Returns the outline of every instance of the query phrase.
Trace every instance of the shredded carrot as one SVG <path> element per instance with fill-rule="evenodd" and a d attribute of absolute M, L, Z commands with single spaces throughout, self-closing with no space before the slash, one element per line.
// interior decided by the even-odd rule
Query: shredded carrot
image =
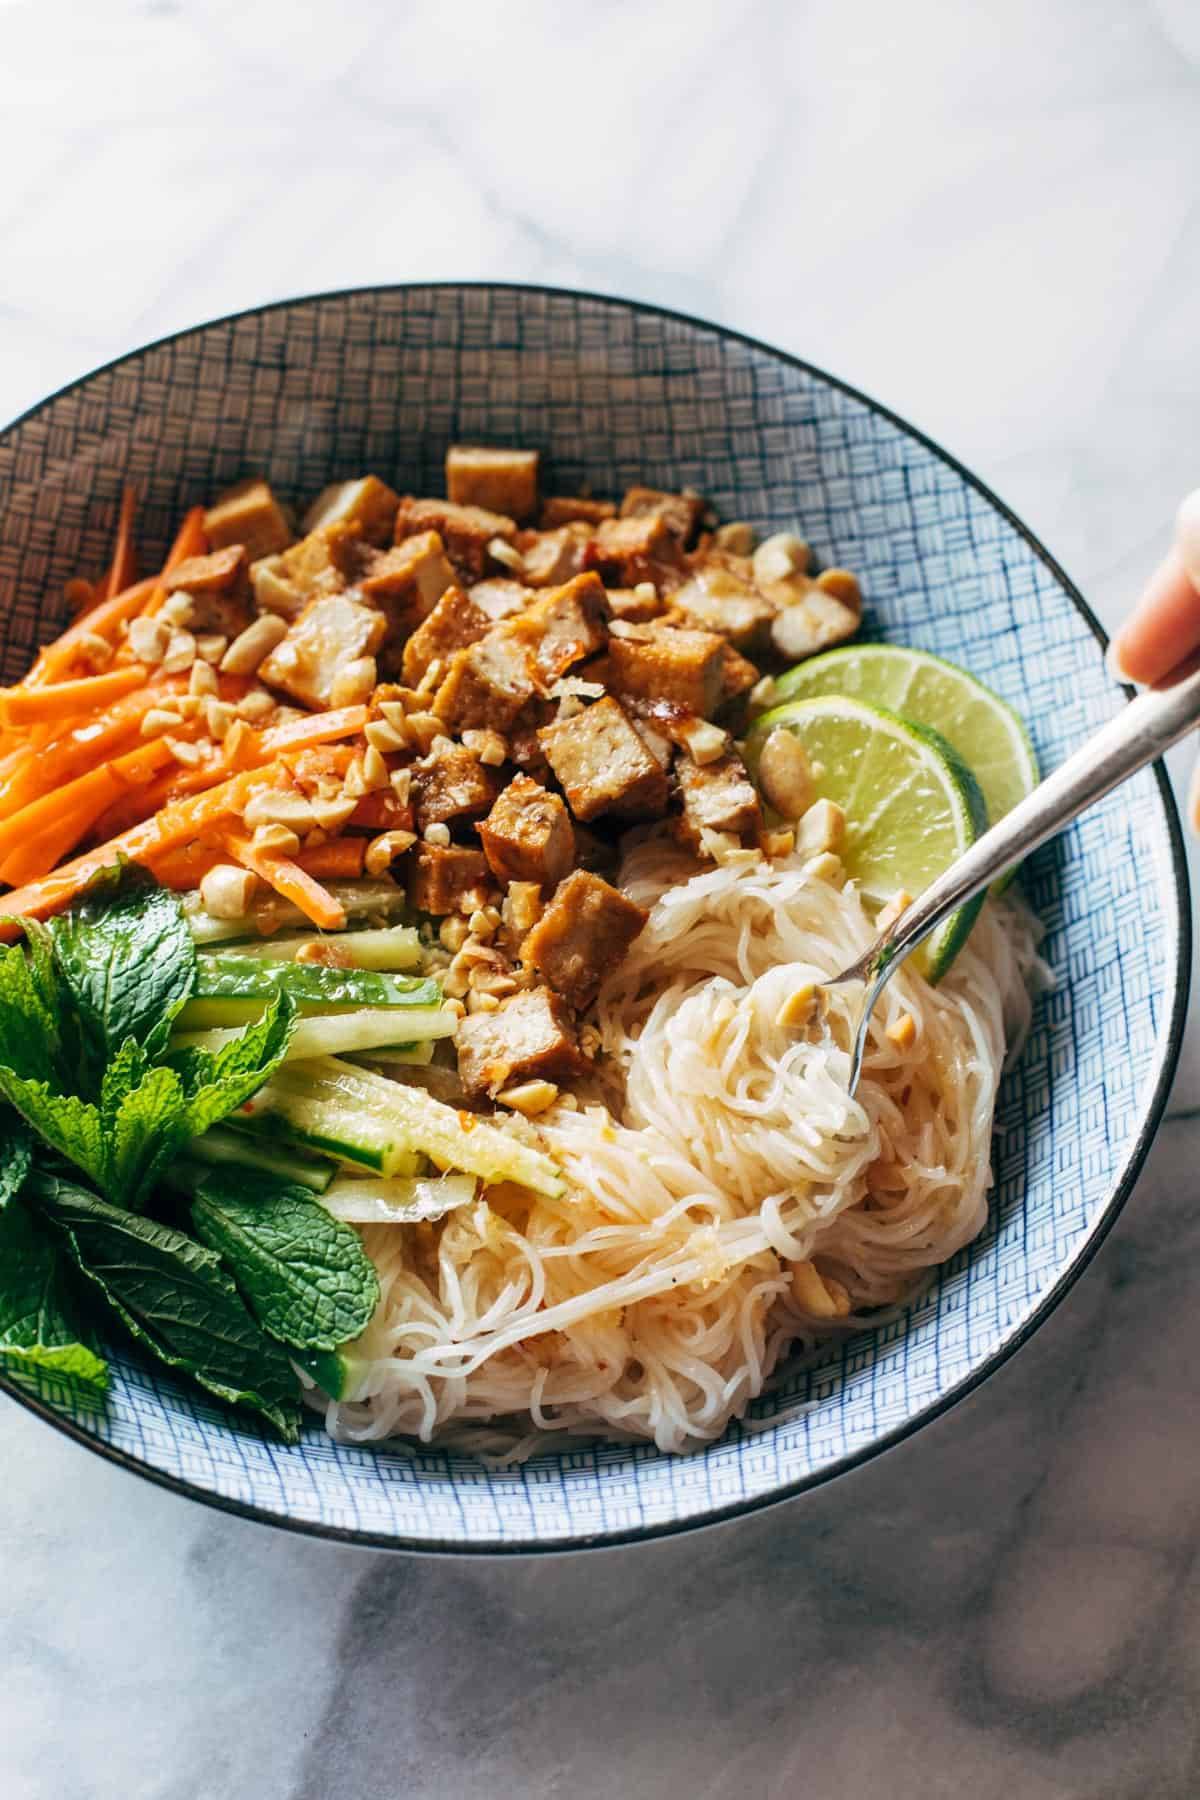
<path fill-rule="evenodd" d="M 336 710 L 316 714 L 272 728 L 263 734 L 263 748 L 273 754 L 330 743 L 362 731 L 372 716 L 367 706 L 350 706 Z"/>
<path fill-rule="evenodd" d="M 0 713 L 9 727 L 20 727 L 35 723 L 71 720 L 114 702 L 145 683 L 148 671 L 143 665 L 136 663 L 98 675 L 60 682 L 31 690 L 19 687 L 0 691 Z"/>
<path fill-rule="evenodd" d="M 59 849 L 59 857 L 70 849 L 92 822 L 125 791 L 144 782 L 173 759 L 171 749 L 162 738 L 141 745 L 27 805 L 0 824 L 0 879 L 21 883 L 47 871 L 58 857 L 37 867 L 44 835 L 56 841 L 67 832 L 68 823 L 83 822 Z M 19 844 L 30 853 L 18 858 L 21 874 L 6 873 L 14 859 L 13 853 Z"/>
<path fill-rule="evenodd" d="M 136 504 L 136 490 L 130 485 L 126 485 L 123 490 L 112 562 L 102 597 L 111 599 L 134 583 L 136 572 L 136 557 L 133 542 L 133 527 Z"/>
<path fill-rule="evenodd" d="M 52 643 L 43 648 L 34 666 L 21 685 L 25 687 L 38 686 L 63 678 L 69 669 L 85 634 L 95 634 L 112 639 L 120 625 L 141 611 L 157 586 L 157 577 L 151 577 L 136 583 L 109 599 L 102 601 L 89 612 L 77 619 Z"/>
<path fill-rule="evenodd" d="M 302 849 L 294 859 L 298 866 L 309 875 L 325 879 L 354 879 L 362 874 L 368 838 L 341 837 L 309 849 Z"/>
<path fill-rule="evenodd" d="M 167 596 L 165 584 L 162 579 L 186 559 L 206 553 L 207 540 L 204 530 L 205 508 L 195 507 L 188 512 L 173 543 L 153 593 L 144 609 L 146 616 L 155 616 L 165 603 Z"/>
<path fill-rule="evenodd" d="M 324 887 L 296 862 L 284 856 L 256 849 L 252 841 L 243 834 L 235 831 L 222 832 L 222 840 L 236 860 L 264 880 L 280 895 L 293 903 L 320 929 L 341 930 L 346 924 L 345 910 Z"/>

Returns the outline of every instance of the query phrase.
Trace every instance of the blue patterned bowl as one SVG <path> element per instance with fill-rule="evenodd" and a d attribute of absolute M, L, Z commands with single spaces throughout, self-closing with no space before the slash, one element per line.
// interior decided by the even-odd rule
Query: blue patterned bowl
<path fill-rule="evenodd" d="M 700 488 L 729 517 L 776 529 L 799 524 L 822 558 L 860 571 L 869 603 L 868 630 L 957 659 L 997 689 L 1027 718 L 1044 767 L 1053 766 L 1122 704 L 1102 662 L 1100 631 L 1062 572 L 998 500 L 917 431 L 821 372 L 740 336 L 655 309 L 570 293 L 498 286 L 422 285 L 317 297 L 258 310 L 182 334 L 115 362 L 43 403 L 0 436 L 0 605 L 4 677 L 15 678 L 53 622 L 65 578 L 106 561 L 122 481 L 132 479 L 146 498 L 143 528 L 163 545 L 185 505 L 255 470 L 298 498 L 336 477 L 373 469 L 404 491 L 439 491 L 444 447 L 453 439 L 529 442 L 544 449 L 558 489 L 615 493 L 633 481 Z M 161 1484 L 235 1512 L 340 1540 L 424 1550 L 527 1551 L 617 1542 L 677 1531 L 799 1493 L 894 1443 L 975 1386 L 1026 1338 L 1082 1270 L 1130 1190 L 1164 1105 L 1182 1033 L 1190 954 L 1184 862 L 1167 782 L 1155 770 L 1112 796 L 1034 860 L 1026 880 L 1060 984 L 1042 1004 L 1025 1054 L 1002 1088 L 996 1120 L 996 1183 L 987 1233 L 953 1261 L 905 1319 L 831 1347 L 817 1364 L 785 1375 L 717 1445 L 684 1459 L 616 1446 L 542 1456 L 509 1473 L 429 1450 L 369 1452 L 332 1444 L 314 1424 L 301 1446 L 287 1449 L 131 1357 L 117 1357 L 107 1410 L 87 1413 L 52 1384 L 11 1394 L 84 1444 Z"/>

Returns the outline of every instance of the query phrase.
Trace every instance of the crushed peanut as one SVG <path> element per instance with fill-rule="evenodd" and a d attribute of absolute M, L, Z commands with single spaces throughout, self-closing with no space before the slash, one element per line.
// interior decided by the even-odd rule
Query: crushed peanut
<path fill-rule="evenodd" d="M 791 855 L 795 848 L 795 831 L 790 828 L 780 828 L 763 832 L 761 840 L 761 847 L 764 855 L 770 858 L 783 858 Z"/>
<path fill-rule="evenodd" d="M 484 1012 L 494 1012 L 499 1010 L 500 1000 L 492 994 L 477 986 L 472 986 L 467 997 L 467 1009 L 469 1013 Z"/>
<path fill-rule="evenodd" d="M 188 691 L 190 695 L 198 697 L 215 696 L 220 692 L 216 672 L 210 664 L 201 660 L 193 662 L 189 675 Z"/>
<path fill-rule="evenodd" d="M 300 838 L 296 833 L 281 823 L 266 823 L 257 827 L 252 836 L 252 847 L 257 851 L 288 856 L 296 854 L 300 848 Z"/>
<path fill-rule="evenodd" d="M 407 745 L 407 731 L 403 735 L 398 732 L 384 719 L 371 721 L 365 726 L 363 735 L 368 743 L 381 753 L 393 753 L 405 749 Z"/>
<path fill-rule="evenodd" d="M 347 796 L 358 800 L 369 792 L 365 777 L 362 759 L 356 757 L 351 762 L 344 778 L 343 791 Z"/>
<path fill-rule="evenodd" d="M 524 572 L 524 560 L 520 552 L 513 546 L 503 539 L 496 537 L 489 541 L 487 547 L 489 555 L 496 561 L 518 574 Z"/>
<path fill-rule="evenodd" d="M 798 572 L 804 572 L 808 566 L 810 551 L 806 542 L 793 533 L 782 532 L 772 535 L 763 541 L 753 553 L 753 572 L 755 581 L 760 584 L 783 580 Z"/>
<path fill-rule="evenodd" d="M 720 527 L 716 531 L 714 541 L 716 548 L 741 556 L 748 556 L 753 553 L 757 540 L 757 534 L 752 526 L 745 522 L 735 521 Z"/>
<path fill-rule="evenodd" d="M 137 617 L 130 622 L 127 637 L 129 647 L 138 660 L 159 665 L 166 654 L 171 634 L 165 625 L 155 618 Z"/>
<path fill-rule="evenodd" d="M 451 842 L 451 836 L 448 826 L 440 821 L 427 826 L 423 833 L 424 842 L 439 847 L 448 847 Z"/>
<path fill-rule="evenodd" d="M 310 802 L 313 814 L 319 828 L 327 831 L 336 832 L 348 822 L 356 808 L 357 802 L 354 797 L 339 794 L 335 797 L 316 796 Z"/>
<path fill-rule="evenodd" d="M 781 1028 L 792 1029 L 804 1027 L 811 1022 L 817 995 L 816 984 L 807 982 L 797 987 L 782 1004 L 775 1018 L 775 1024 Z"/>
<path fill-rule="evenodd" d="M 200 897 L 205 910 L 213 917 L 223 919 L 237 919 L 245 915 L 258 884 L 257 876 L 235 865 L 218 864 L 206 872 L 200 883 Z"/>
<path fill-rule="evenodd" d="M 171 628 L 186 627 L 191 623 L 193 608 L 193 595 L 183 590 L 179 590 L 168 597 L 160 608 L 157 616 Z"/>
<path fill-rule="evenodd" d="M 410 714 L 408 718 L 408 729 L 422 753 L 427 753 L 436 737 L 443 733 L 444 728 L 441 720 L 431 713 L 418 711 Z"/>
<path fill-rule="evenodd" d="M 204 661 L 214 665 L 219 663 L 228 645 L 228 637 L 223 634 L 199 634 L 196 639 L 197 655 Z"/>
<path fill-rule="evenodd" d="M 174 730 L 184 722 L 182 713 L 173 709 L 152 707 L 143 715 L 139 729 L 141 737 L 150 737 Z"/>
<path fill-rule="evenodd" d="M 407 742 L 408 734 L 407 712 L 402 701 L 393 699 L 378 701 L 378 709 L 382 717 L 402 741 Z"/>
<path fill-rule="evenodd" d="M 390 777 L 390 782 L 393 793 L 399 805 L 405 806 L 409 803 L 412 778 L 412 770 L 406 767 L 392 770 Z"/>
<path fill-rule="evenodd" d="M 389 786 L 390 780 L 389 770 L 379 750 L 369 744 L 364 753 L 362 763 L 362 776 L 368 791 L 375 791 Z"/>
<path fill-rule="evenodd" d="M 810 1316 L 820 1320 L 845 1318 L 851 1311 L 849 1294 L 843 1284 L 830 1276 L 822 1275 L 811 1261 L 801 1261 L 794 1264 L 792 1274 L 792 1291 L 797 1304 Z"/>
<path fill-rule="evenodd" d="M 287 621 L 277 615 L 268 613 L 260 615 L 235 638 L 222 656 L 220 667 L 224 673 L 247 675 L 253 674 L 266 657 L 281 644 L 288 631 Z"/>
<path fill-rule="evenodd" d="M 834 853 L 826 851 L 810 858 L 803 866 L 804 872 L 818 879 L 825 880 L 840 888 L 845 882 L 845 869 L 840 857 Z"/>
<path fill-rule="evenodd" d="M 246 803 L 242 815 L 246 825 L 252 829 L 260 825 L 275 824 L 284 825 L 294 832 L 303 833 L 311 829 L 316 822 L 312 806 L 304 795 L 296 791 L 278 791 L 267 789 L 254 793 Z"/>
<path fill-rule="evenodd" d="M 682 740 L 692 760 L 698 765 L 703 766 L 713 762 L 725 754 L 729 742 L 727 733 L 712 723 L 698 719 L 693 719 L 678 727 L 678 735 Z"/>
<path fill-rule="evenodd" d="M 796 840 L 799 852 L 810 856 L 836 850 L 844 839 L 845 815 L 842 808 L 828 799 L 821 799 L 809 806 L 799 821 Z"/>
<path fill-rule="evenodd" d="M 633 591 L 635 598 L 645 603 L 652 603 L 658 600 L 658 591 L 655 583 L 649 580 L 645 580 L 635 584 Z"/>
<path fill-rule="evenodd" d="M 460 950 L 470 934 L 469 927 L 466 920 L 459 915 L 449 915 L 440 922 L 439 939 L 442 945 L 454 955 Z"/>
<path fill-rule="evenodd" d="M 168 747 L 174 759 L 184 766 L 197 767 L 203 759 L 204 751 L 201 744 L 178 739 L 166 734 L 163 741 Z"/>
<path fill-rule="evenodd" d="M 812 802 L 812 780 L 808 756 L 798 737 L 785 728 L 776 728 L 768 733 L 761 751 L 758 768 L 759 783 L 764 796 L 772 808 L 785 819 L 798 820 Z M 820 845 L 815 848 L 833 847 L 828 845 Z"/>
<path fill-rule="evenodd" d="M 905 889 L 899 889 L 880 911 L 875 921 L 877 933 L 883 934 L 889 930 L 912 904 L 912 897 Z"/>
<path fill-rule="evenodd" d="M 559 1090 L 556 1085 L 548 1081 L 539 1079 L 521 1083 L 500 1091 L 496 1097 L 498 1102 L 528 1117 L 534 1117 L 546 1111 L 559 1098 Z"/>
<path fill-rule="evenodd" d="M 912 1015 L 906 1012 L 887 1028 L 886 1037 L 895 1047 L 904 1050 L 910 1049 L 916 1039 L 917 1031 L 916 1023 Z"/>
<path fill-rule="evenodd" d="M 275 700 L 267 690 L 262 688 L 256 688 L 249 691 L 236 706 L 238 717 L 251 723 L 262 720 L 275 709 Z"/>
<path fill-rule="evenodd" d="M 196 657 L 196 640 L 190 631 L 181 629 L 173 632 L 169 639 L 166 653 L 162 659 L 162 667 L 166 673 L 180 673 L 190 668 Z"/>
<path fill-rule="evenodd" d="M 378 876 L 385 874 L 395 859 L 406 852 L 417 841 L 414 833 L 402 830 L 393 830 L 381 834 L 372 840 L 366 849 L 364 865 L 369 875 Z"/>
<path fill-rule="evenodd" d="M 113 654 L 113 647 L 109 641 L 99 634 L 91 631 L 84 631 L 77 641 L 77 650 L 82 659 L 93 669 L 100 669 L 110 661 Z"/>
<path fill-rule="evenodd" d="M 224 742 L 236 720 L 235 710 L 232 705 L 214 696 L 209 698 L 205 704 L 205 718 L 208 731 L 217 742 Z"/>

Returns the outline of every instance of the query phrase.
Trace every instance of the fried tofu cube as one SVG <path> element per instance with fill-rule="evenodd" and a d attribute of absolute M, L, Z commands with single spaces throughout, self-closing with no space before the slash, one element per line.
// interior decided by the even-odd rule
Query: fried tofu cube
<path fill-rule="evenodd" d="M 778 654 L 794 661 L 832 647 L 854 635 L 861 620 L 861 596 L 851 595 L 849 600 L 839 597 L 814 581 L 801 577 L 805 589 L 802 596 L 781 607 L 771 625 L 772 645 Z"/>
<path fill-rule="evenodd" d="M 538 588 L 566 583 L 585 568 L 593 533 L 588 524 L 571 523 L 554 530 L 522 533 L 516 542 L 521 555 L 523 580 L 531 587 Z"/>
<path fill-rule="evenodd" d="M 634 587 L 644 581 L 650 580 L 662 591 L 673 589 L 686 579 L 686 565 L 679 540 L 658 512 L 628 517 L 621 517 L 603 522 L 596 528 L 589 546 L 589 561 L 600 570 L 606 580 L 623 587 Z"/>
<path fill-rule="evenodd" d="M 204 531 L 210 547 L 215 550 L 236 544 L 242 545 L 249 561 L 279 552 L 292 543 L 294 534 L 288 519 L 267 482 L 254 476 L 227 490 L 205 514 Z"/>
<path fill-rule="evenodd" d="M 515 882 L 548 885 L 559 882 L 570 870 L 574 859 L 575 835 L 564 801 L 524 774 L 518 774 L 505 788 L 478 829 L 485 856 L 494 874 L 503 883 Z"/>
<path fill-rule="evenodd" d="M 493 627 L 482 639 L 452 655 L 445 677 L 436 694 L 432 709 L 438 717 L 459 731 L 472 728 L 490 728 L 503 734 L 512 727 L 519 714 L 536 693 L 524 644 L 507 634 L 504 627 Z"/>
<path fill-rule="evenodd" d="M 484 576 L 493 562 L 487 547 L 495 538 L 509 544 L 516 538 L 517 528 L 513 518 L 478 507 L 457 505 L 449 501 L 405 497 L 400 503 L 395 522 L 395 539 L 397 543 L 416 535 L 435 530 L 441 537 L 448 557 L 466 586 Z"/>
<path fill-rule="evenodd" d="M 278 575 L 307 600 L 313 600 L 341 592 L 359 578 L 369 551 L 351 524 L 335 522 L 306 535 L 278 557 Z"/>
<path fill-rule="evenodd" d="M 301 528 L 308 534 L 334 523 L 350 525 L 357 535 L 376 546 L 385 545 L 391 540 L 397 511 L 400 504 L 399 496 L 375 475 L 367 475 L 358 479 L 331 484 L 320 493 L 304 515 Z"/>
<path fill-rule="evenodd" d="M 661 616 L 666 608 L 652 584 L 642 584 L 639 589 L 618 588 L 610 587 L 606 590 L 612 618 L 631 623 L 647 623 Z"/>
<path fill-rule="evenodd" d="M 538 521 L 540 530 L 551 531 L 566 524 L 578 522 L 593 526 L 616 516 L 615 503 L 578 496 L 551 496 L 544 499 Z"/>
<path fill-rule="evenodd" d="M 186 593 L 191 601 L 186 625 L 195 632 L 222 634 L 232 638 L 244 630 L 250 619 L 248 571 L 244 546 L 235 543 L 212 553 L 186 559 L 165 577 L 163 585 L 168 594 Z"/>
<path fill-rule="evenodd" d="M 702 847 L 704 832 L 713 832 L 739 835 L 760 829 L 761 808 L 757 792 L 740 757 L 731 751 L 714 761 L 700 766 L 684 755 L 677 760 L 676 771 L 683 808 L 681 824 L 684 836 L 697 847 Z"/>
<path fill-rule="evenodd" d="M 496 1011 L 469 1014 L 459 1022 L 455 1040 L 460 1078 L 469 1096 L 494 1095 L 514 1081 L 541 1078 L 566 1082 L 580 1073 L 585 1065 L 578 1049 L 574 1024 L 563 999 L 543 986 L 507 997 Z"/>
<path fill-rule="evenodd" d="M 456 651 L 466 648 L 486 635 L 493 625 L 488 616 L 458 586 L 449 586 L 404 645 L 402 659 L 403 680 L 415 688 L 435 661 L 447 662 Z"/>
<path fill-rule="evenodd" d="M 491 623 L 498 623 L 521 612 L 535 596 L 535 590 L 514 578 L 492 577 L 471 585 L 467 590 L 472 601 L 488 618 Z"/>
<path fill-rule="evenodd" d="M 245 547 L 240 544 L 232 544 L 210 553 L 185 559 L 163 577 L 162 585 L 167 593 L 185 590 L 192 593 L 211 592 L 226 592 L 245 585 L 247 562 Z"/>
<path fill-rule="evenodd" d="M 483 852 L 453 845 L 443 846 L 419 842 L 411 851 L 407 887 L 408 903 L 416 910 L 440 917 L 458 911 L 469 911 L 486 904 L 495 888 Z"/>
<path fill-rule="evenodd" d="M 537 970 L 549 985 L 579 1010 L 591 1003 L 605 978 L 617 967 L 646 923 L 647 913 L 600 877 L 585 870 L 577 870 L 560 883 L 540 920 L 521 944 L 521 960 Z"/>
<path fill-rule="evenodd" d="M 613 685 L 617 692 L 668 703 L 702 718 L 708 718 L 721 702 L 725 641 L 714 633 L 663 626 L 640 631 L 637 636 L 613 635 L 608 646 Z"/>
<path fill-rule="evenodd" d="M 491 808 L 500 790 L 500 779 L 493 770 L 484 766 L 477 755 L 463 746 L 446 741 L 441 749 L 436 748 L 412 765 L 411 793 L 417 829 L 422 832 L 433 823 L 452 823 L 480 818 Z"/>
<path fill-rule="evenodd" d="M 546 689 L 576 663 L 601 651 L 607 640 L 608 601 L 603 585 L 595 573 L 588 571 L 530 604 L 511 624 L 511 632 L 529 646 L 535 672 Z"/>
<path fill-rule="evenodd" d="M 771 623 L 778 610 L 778 606 L 756 589 L 751 559 L 716 551 L 692 558 L 692 577 L 673 593 L 671 602 L 699 626 L 722 635 L 739 650 L 752 652 L 766 650 Z"/>
<path fill-rule="evenodd" d="M 531 518 L 537 510 L 539 457 L 538 451 L 453 444 L 447 451 L 445 463 L 447 497 L 453 504 L 479 508 L 522 522 Z"/>
<path fill-rule="evenodd" d="M 407 640 L 434 609 L 441 596 L 455 583 L 455 573 L 444 552 L 441 539 L 435 531 L 417 535 L 383 551 L 371 552 L 365 571 L 356 584 L 365 602 L 379 608 L 388 622 L 381 654 L 381 666 L 388 675 L 399 672 Z"/>
<path fill-rule="evenodd" d="M 289 628 L 285 637 L 258 667 L 259 679 L 280 689 L 310 708 L 329 707 L 334 683 L 349 664 L 377 652 L 387 627 L 383 615 L 373 608 L 361 604 L 342 594 L 312 602 Z"/>
<path fill-rule="evenodd" d="M 760 678 L 760 672 L 757 666 L 730 645 L 726 644 L 722 667 L 721 707 L 723 708 L 747 694 L 756 686 Z"/>
<path fill-rule="evenodd" d="M 635 485 L 627 490 L 620 507 L 620 518 L 660 517 L 668 529 L 685 547 L 691 543 L 699 527 L 705 506 L 704 498 L 694 493 L 675 493 Z"/>
<path fill-rule="evenodd" d="M 568 720 L 561 720 L 539 730 L 537 737 L 576 818 L 587 821 L 606 811 L 629 818 L 652 816 L 665 811 L 667 792 L 665 773 L 618 702 L 608 695 Z"/>

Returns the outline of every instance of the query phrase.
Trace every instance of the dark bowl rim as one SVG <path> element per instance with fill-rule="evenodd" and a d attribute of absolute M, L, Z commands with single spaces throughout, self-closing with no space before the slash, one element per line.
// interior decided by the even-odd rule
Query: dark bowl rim
<path fill-rule="evenodd" d="M 1177 951 L 1169 1023 L 1161 1039 L 1161 1058 L 1139 1128 L 1100 1213 L 1057 1280 L 1027 1316 L 959 1383 L 868 1445 L 766 1495 L 740 1500 L 681 1519 L 551 1541 L 416 1539 L 302 1519 L 212 1491 L 149 1464 L 95 1436 L 0 1373 L 0 1391 L 68 1437 L 117 1466 L 170 1491 L 235 1516 L 302 1535 L 366 1549 L 463 1558 L 565 1555 L 584 1550 L 614 1548 L 677 1536 L 778 1506 L 852 1471 L 907 1440 L 975 1391 L 1029 1341 L 1087 1268 L 1129 1198 L 1165 1112 L 1185 1034 L 1192 962 L 1192 929 L 1188 867 L 1178 812 L 1164 764 L 1152 764 L 1167 832 L 1177 916 Z M 884 419 L 929 450 L 999 513 L 1052 575 L 1104 651 L 1108 635 L 1064 569 L 1015 512 L 953 454 L 907 420 L 850 383 L 797 356 L 733 328 L 678 310 L 613 294 L 551 285 L 476 279 L 376 283 L 291 296 L 240 309 L 173 331 L 99 364 L 49 394 L 0 427 L 0 443 L 41 412 L 99 376 L 160 348 L 224 325 L 308 305 L 363 296 L 423 291 L 432 293 L 493 292 L 577 300 L 665 320 L 744 346 L 826 383 Z"/>

